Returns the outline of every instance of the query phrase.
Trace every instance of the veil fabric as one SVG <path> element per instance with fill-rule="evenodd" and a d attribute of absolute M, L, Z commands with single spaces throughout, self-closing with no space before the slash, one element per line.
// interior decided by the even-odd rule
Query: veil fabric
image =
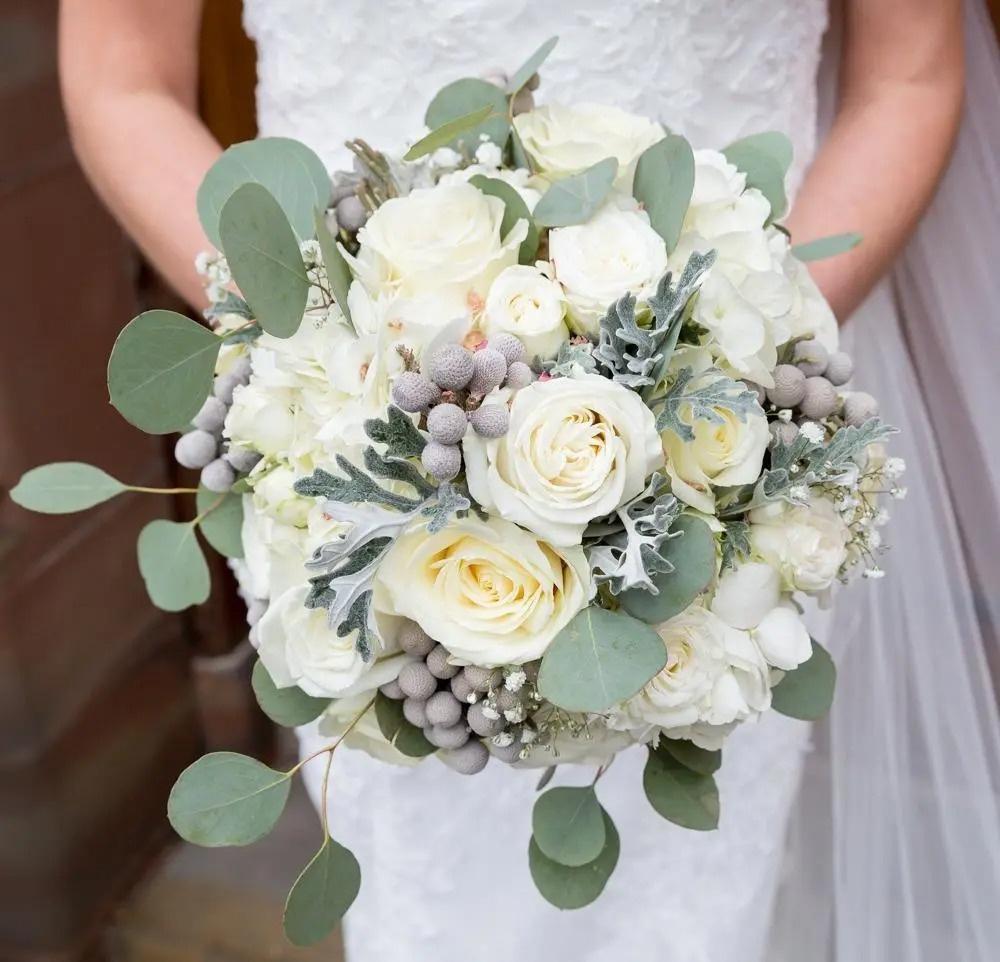
<path fill-rule="evenodd" d="M 769 959 L 815 962 L 989 962 L 1000 950 L 1000 721 L 987 652 L 995 655 L 1000 604 L 1000 381 L 995 368 L 1000 359 L 1000 61 L 992 25 L 982 0 L 966 2 L 967 100 L 956 151 L 933 203 L 890 280 L 877 289 L 844 329 L 845 348 L 853 355 L 858 383 L 876 385 L 885 418 L 902 430 L 891 445 L 908 463 L 906 500 L 897 504 L 885 539 L 891 548 L 885 580 L 841 592 L 830 634 L 839 671 L 837 696 L 831 716 L 815 733 L 790 831 L 786 871 L 777 907 Z"/>

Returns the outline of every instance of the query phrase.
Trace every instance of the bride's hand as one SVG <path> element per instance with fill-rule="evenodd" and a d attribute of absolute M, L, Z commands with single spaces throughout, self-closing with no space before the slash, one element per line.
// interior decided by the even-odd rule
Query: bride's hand
<path fill-rule="evenodd" d="M 809 266 L 841 322 L 847 319 L 889 267 L 906 242 L 929 201 L 950 154 L 960 120 L 964 75 L 961 0 L 845 0 L 839 106 L 830 134 L 811 167 L 788 221 L 795 243 L 848 231 L 859 231 L 864 243 L 850 252 Z"/>

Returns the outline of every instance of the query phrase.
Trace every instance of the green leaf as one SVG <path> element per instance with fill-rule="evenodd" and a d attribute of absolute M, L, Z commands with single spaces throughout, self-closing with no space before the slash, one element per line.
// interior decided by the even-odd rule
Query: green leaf
<path fill-rule="evenodd" d="M 681 532 L 681 536 L 669 538 L 660 546 L 659 554 L 674 566 L 671 572 L 654 574 L 652 580 L 659 593 L 654 595 L 650 590 L 637 588 L 624 591 L 619 599 L 623 609 L 636 618 L 653 625 L 661 624 L 686 609 L 711 583 L 716 571 L 716 553 L 714 537 L 710 528 L 703 520 L 692 515 L 683 515 L 671 526 L 671 532 Z"/>
<path fill-rule="evenodd" d="M 402 701 L 389 698 L 379 691 L 375 697 L 375 706 L 376 719 L 383 735 L 398 751 L 409 757 L 423 757 L 433 753 L 437 750 L 426 738 L 421 730 L 406 720 L 403 714 Z"/>
<path fill-rule="evenodd" d="M 360 889 L 361 879 L 360 866 L 352 852 L 327 836 L 322 846 L 297 879 L 289 893 L 284 912 L 284 932 L 291 943 L 301 947 L 313 945 L 321 941 L 331 933 L 353 903 Z"/>
<path fill-rule="evenodd" d="M 448 146 L 472 156 L 480 143 L 482 133 L 503 149 L 511 132 L 507 114 L 508 105 L 506 93 L 496 86 L 478 78 L 464 78 L 447 85 L 432 100 L 425 114 L 425 123 L 432 131 L 460 118 L 467 122 L 469 115 L 486 107 L 491 108 L 479 122 L 458 132 L 451 140 L 437 146 Z"/>
<path fill-rule="evenodd" d="M 476 175 L 469 179 L 472 184 L 485 194 L 499 198 L 505 205 L 505 212 L 501 226 L 501 237 L 505 238 L 516 225 L 519 220 L 525 220 L 528 225 L 528 234 L 519 249 L 519 263 L 533 265 L 539 245 L 539 231 L 523 199 L 516 189 L 502 180 L 481 175 Z"/>
<path fill-rule="evenodd" d="M 327 228 L 323 212 L 318 209 L 315 213 L 315 227 L 316 237 L 319 244 L 331 291 L 338 306 L 350 326 L 354 329 L 348 301 L 348 296 L 353 277 L 349 267 L 335 239 Z"/>
<path fill-rule="evenodd" d="M 256 318 L 266 332 L 280 338 L 292 337 L 300 325 L 306 305 L 310 285 L 297 240 L 281 208 L 267 190 L 258 185 L 249 184 L 239 188 L 227 201 L 220 216 L 220 229 L 224 250 L 232 276 L 250 305 Z"/>
<path fill-rule="evenodd" d="M 195 526 L 189 522 L 176 522 L 159 519 L 146 524 L 139 536 L 137 548 L 139 567 L 150 598 L 157 607 L 167 611 L 179 611 L 207 600 L 210 592 L 210 577 L 209 570 L 195 533 Z"/>
<path fill-rule="evenodd" d="M 286 727 L 295 727 L 307 724 L 317 718 L 331 703 L 331 698 L 319 698 L 308 695 L 296 686 L 277 688 L 262 662 L 258 659 L 252 673 L 252 688 L 259 706 L 268 717 L 277 724 Z"/>
<path fill-rule="evenodd" d="M 151 434 L 165 434 L 186 429 L 211 391 L 216 360 L 223 341 L 202 325 L 173 311 L 153 310 L 138 315 L 117 336 L 108 365 L 108 385 L 111 403 L 130 423 Z"/>
<path fill-rule="evenodd" d="M 723 153 L 730 162 L 747 175 L 747 188 L 757 188 L 769 201 L 772 211 L 770 220 L 774 220 L 784 215 L 787 205 L 784 180 L 792 160 L 792 146 L 787 137 L 779 132 L 764 132 L 740 139 L 724 149 Z"/>
<path fill-rule="evenodd" d="M 862 235 L 855 232 L 849 232 L 826 237 L 802 244 L 792 246 L 791 254 L 801 261 L 806 262 L 829 258 L 846 252 L 858 246 L 862 240 Z"/>
<path fill-rule="evenodd" d="M 386 457 L 406 459 L 419 457 L 427 443 L 426 439 L 417 428 L 410 416 L 394 405 L 389 404 L 385 419 L 376 418 L 368 419 L 364 422 L 364 429 L 367 435 L 373 442 L 386 445 Z"/>
<path fill-rule="evenodd" d="M 543 43 L 513 75 L 508 83 L 507 91 L 510 96 L 516 95 L 538 70 L 558 43 L 558 36 L 553 36 Z"/>
<path fill-rule="evenodd" d="M 287 138 L 269 137 L 237 144 L 228 148 L 210 168 L 198 190 L 197 199 L 198 214 L 205 232 L 216 247 L 222 249 L 220 218 L 223 207 L 235 191 L 246 184 L 258 184 L 267 190 L 277 202 L 300 240 L 306 240 L 312 236 L 314 209 L 325 208 L 330 197 L 331 184 L 328 172 L 319 157 L 302 143 Z"/>
<path fill-rule="evenodd" d="M 568 711 L 597 713 L 631 697 L 666 665 L 666 650 L 661 638 L 650 626 L 622 612 L 614 612 L 592 605 L 577 614 L 558 634 L 543 656 L 537 686 L 543 697 Z"/>
<path fill-rule="evenodd" d="M 712 776 L 694 771 L 677 760 L 668 752 L 661 749 L 650 749 L 643 775 L 643 785 L 647 798 L 657 813 L 667 820 L 686 828 L 699 831 L 715 830 L 718 826 L 719 812 L 719 800 L 718 789 Z"/>
<path fill-rule="evenodd" d="M 620 839 L 610 816 L 602 810 L 606 837 L 606 842 L 600 855 L 590 863 L 576 867 L 566 866 L 546 857 L 533 837 L 529 844 L 529 866 L 533 880 L 540 893 L 546 900 L 559 909 L 570 910 L 584 907 L 598 898 L 615 868 L 620 854 Z"/>
<path fill-rule="evenodd" d="M 511 126 L 511 154 L 513 167 L 519 169 L 525 169 L 530 172 L 534 172 L 532 163 L 524 147 L 519 134 L 515 126 Z"/>
<path fill-rule="evenodd" d="M 703 775 L 713 775 L 721 767 L 722 757 L 721 750 L 711 751 L 700 748 L 689 741 L 680 739 L 674 739 L 661 736 L 657 749 L 665 751 L 686 768 Z"/>
<path fill-rule="evenodd" d="M 26 472 L 10 492 L 11 499 L 20 506 L 32 511 L 49 514 L 64 514 L 84 510 L 106 501 L 127 490 L 126 486 L 99 468 L 81 462 L 58 462 L 37 467 Z"/>
<path fill-rule="evenodd" d="M 584 223 L 589 220 L 609 195 L 617 173 L 618 161 L 610 156 L 579 173 L 555 182 L 541 198 L 534 209 L 534 218 L 537 224 L 544 227 L 561 227 Z"/>
<path fill-rule="evenodd" d="M 167 811 L 168 818 L 175 831 L 184 839 L 198 845 L 212 847 L 247 845 L 265 836 L 274 827 L 284 808 L 290 790 L 290 775 L 276 771 L 249 757 L 229 752 L 217 752 L 203 757 L 185 769 L 177 780 L 169 796 Z"/>
<path fill-rule="evenodd" d="M 812 656 L 792 671 L 788 672 L 772 690 L 772 707 L 781 714 L 798 719 L 812 721 L 823 717 L 829 710 L 832 704 L 836 682 L 836 667 L 829 653 L 816 641 L 812 639 Z"/>
<path fill-rule="evenodd" d="M 677 243 L 694 188 L 695 168 L 692 148 L 686 139 L 676 134 L 670 134 L 644 151 L 638 160 L 633 186 L 633 197 L 642 204 L 650 218 L 651 225 L 664 240 L 668 251 L 672 251 Z"/>
<path fill-rule="evenodd" d="M 580 787 L 557 787 L 542 794 L 534 805 L 532 821 L 534 840 L 543 854 L 548 858 L 562 865 L 574 867 L 585 865 L 598 857 L 605 847 L 606 835 L 603 811 L 592 786 Z"/>
<path fill-rule="evenodd" d="M 222 494 L 210 491 L 200 485 L 197 495 L 196 502 L 198 515 L 208 511 L 199 523 L 201 531 L 211 546 L 223 556 L 229 558 L 244 558 L 244 551 L 242 541 L 243 503 L 240 495 L 229 492 Z"/>
<path fill-rule="evenodd" d="M 448 147 L 461 135 L 474 128 L 480 127 L 485 120 L 495 112 L 491 106 L 484 106 L 447 122 L 436 128 L 412 145 L 403 157 L 404 161 L 414 161 L 443 147 Z"/>

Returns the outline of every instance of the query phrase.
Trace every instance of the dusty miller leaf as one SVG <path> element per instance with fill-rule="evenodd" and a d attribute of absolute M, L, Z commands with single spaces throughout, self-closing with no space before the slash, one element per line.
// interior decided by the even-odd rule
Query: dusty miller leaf
<path fill-rule="evenodd" d="M 725 523 L 725 529 L 722 536 L 721 544 L 722 548 L 721 568 L 724 572 L 730 567 L 735 567 L 736 561 L 745 559 L 750 555 L 749 524 L 742 521 L 731 521 Z"/>
<path fill-rule="evenodd" d="M 427 532 L 431 534 L 437 533 L 447 525 L 452 515 L 469 510 L 472 501 L 464 493 L 449 482 L 442 482 L 438 488 L 436 498 L 425 505 L 421 510 L 421 515 L 429 519 L 427 526 Z"/>
<path fill-rule="evenodd" d="M 394 405 L 389 405 L 386 420 L 375 418 L 366 420 L 364 424 L 365 432 L 373 442 L 386 445 L 386 457 L 397 458 L 403 459 L 420 456 L 427 442 L 408 415 Z"/>
<path fill-rule="evenodd" d="M 336 463 L 347 477 L 334 475 L 322 469 L 316 469 L 313 474 L 295 482 L 294 488 L 297 493 L 306 497 L 321 497 L 333 501 L 348 504 L 370 503 L 383 505 L 401 511 L 409 511 L 419 506 L 422 501 L 393 493 L 375 482 L 372 478 L 342 455 L 336 455 Z"/>
<path fill-rule="evenodd" d="M 203 311 L 203 316 L 207 319 L 214 319 L 229 314 L 234 314 L 250 320 L 253 316 L 252 311 L 244 299 L 231 291 L 227 291 L 221 300 L 213 303 Z"/>
<path fill-rule="evenodd" d="M 588 341 L 584 343 L 575 343 L 569 341 L 561 343 L 557 357 L 553 360 L 544 360 L 539 368 L 553 376 L 571 377 L 578 373 L 595 373 L 597 369 L 597 363 L 594 357 L 594 345 Z"/>
<path fill-rule="evenodd" d="M 367 447 L 364 453 L 364 463 L 370 474 L 379 479 L 399 481 L 407 484 L 414 488 L 423 499 L 431 497 L 436 493 L 437 487 L 427 481 L 415 466 L 405 461 L 382 456 L 373 447 Z"/>
<path fill-rule="evenodd" d="M 689 366 L 679 371 L 675 380 L 662 399 L 662 407 L 657 415 L 656 427 L 658 431 L 670 430 L 684 441 L 693 441 L 694 434 L 691 424 L 702 419 L 719 425 L 724 420 L 718 412 L 720 408 L 730 410 L 742 420 L 759 408 L 755 394 L 749 390 L 741 383 L 712 371 L 704 372 L 712 376 L 701 384 L 702 375 L 695 375 Z M 686 409 L 687 419 L 682 418 L 682 412 Z"/>

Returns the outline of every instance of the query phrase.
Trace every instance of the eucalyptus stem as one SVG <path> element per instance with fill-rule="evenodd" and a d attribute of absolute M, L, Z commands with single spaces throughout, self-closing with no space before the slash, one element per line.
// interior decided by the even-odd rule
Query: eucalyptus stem
<path fill-rule="evenodd" d="M 336 741 L 314 752 L 302 759 L 298 763 L 285 773 L 290 777 L 299 771 L 306 763 L 323 754 L 329 753 L 331 758 L 333 753 L 356 726 L 367 712 L 371 709 L 375 702 L 374 695 L 361 711 L 348 725 Z"/>
<path fill-rule="evenodd" d="M 199 525 L 203 520 L 220 506 L 226 499 L 228 493 L 222 493 L 216 500 L 203 511 L 198 514 L 190 523 L 191 527 Z"/>
<path fill-rule="evenodd" d="M 155 494 L 196 494 L 199 489 L 186 487 L 164 488 L 129 485 L 125 485 L 126 490 L 131 492 Z"/>

